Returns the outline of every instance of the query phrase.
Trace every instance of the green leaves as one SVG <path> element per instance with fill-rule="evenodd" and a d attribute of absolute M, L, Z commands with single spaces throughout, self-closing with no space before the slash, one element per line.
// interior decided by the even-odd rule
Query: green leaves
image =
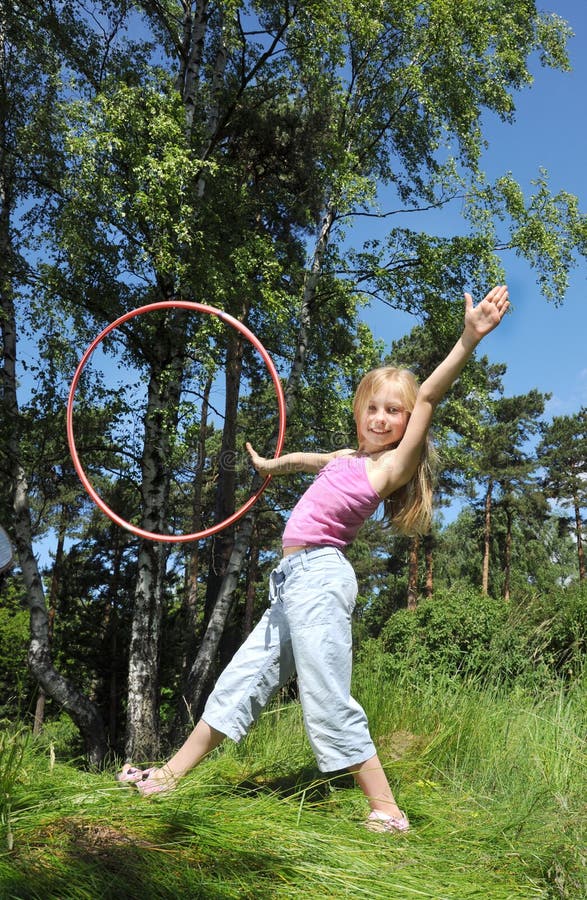
<path fill-rule="evenodd" d="M 563 506 L 577 504 L 583 508 L 587 505 L 587 408 L 583 407 L 577 414 L 555 417 L 545 430 L 538 452 L 545 469 L 544 483 L 548 496 L 554 499 Z"/>
<path fill-rule="evenodd" d="M 549 187 L 547 173 L 543 168 L 532 184 L 534 191 L 529 199 L 525 198 L 522 189 L 509 173 L 501 177 L 494 184 L 474 189 L 468 199 L 467 217 L 480 229 L 489 230 L 493 220 L 509 223 L 509 235 L 495 238 L 495 249 L 500 251 L 511 249 L 530 263 L 537 273 L 537 278 L 543 295 L 557 305 L 562 303 L 568 286 L 569 272 L 577 263 L 579 256 L 587 256 L 587 216 L 579 211 L 577 198 L 564 190 L 552 195 Z"/>
<path fill-rule="evenodd" d="M 153 279 L 154 273 L 179 285 L 186 276 L 186 255 L 199 245 L 201 236 L 196 224 L 195 189 L 198 177 L 215 170 L 214 162 L 202 162 L 185 142 L 183 111 L 179 96 L 170 88 L 151 83 L 140 87 L 117 83 L 91 100 L 68 105 L 70 128 L 64 145 L 70 161 L 65 185 L 68 201 L 61 214 L 61 223 L 72 262 L 80 251 L 84 257 L 92 246 L 83 247 L 83 242 L 94 242 L 99 234 L 118 253 L 112 257 L 119 278 L 128 270 L 136 277 Z M 79 231 L 80 215 L 92 231 Z"/>

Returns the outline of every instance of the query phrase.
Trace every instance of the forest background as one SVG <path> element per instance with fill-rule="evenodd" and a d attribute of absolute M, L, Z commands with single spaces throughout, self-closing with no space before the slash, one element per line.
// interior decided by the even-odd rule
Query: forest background
<path fill-rule="evenodd" d="M 215 676 L 247 633 L 266 602 L 266 576 L 278 555 L 283 520 L 303 484 L 302 476 L 274 481 L 250 514 L 212 539 L 184 544 L 138 540 L 94 508 L 75 474 L 66 440 L 65 407 L 71 378 L 82 352 L 106 323 L 147 302 L 177 298 L 213 304 L 241 320 L 263 341 L 283 378 L 288 418 L 286 449 L 331 449 L 354 442 L 350 399 L 363 372 L 389 358 L 425 377 L 454 341 L 462 319 L 462 288 L 480 298 L 489 286 L 506 280 L 509 257 L 524 260 L 537 288 L 531 304 L 563 304 L 573 267 L 585 259 L 587 222 L 571 186 L 554 189 L 540 165 L 531 183 L 520 185 L 510 171 L 484 172 L 488 117 L 501 128 L 515 119 L 517 99 L 541 65 L 555 78 L 569 67 L 570 24 L 526 0 L 511 2 L 260 3 L 92 2 L 43 2 L 1 5 L 0 234 L 2 465 L 1 516 L 17 551 L 17 566 L 3 579 L 0 615 L 0 713 L 5 720 L 28 721 L 36 732 L 66 714 L 79 729 L 79 748 L 94 765 L 116 755 L 153 760 L 181 738 L 201 708 Z M 435 437 L 439 452 L 437 507 L 459 509 L 423 540 L 402 540 L 373 519 L 349 553 L 360 582 L 355 634 L 359 651 L 384 653 L 390 672 L 416 660 L 423 672 L 439 664 L 453 673 L 488 671 L 498 680 L 577 677 L 585 653 L 584 534 L 587 446 L 585 406 L 546 416 L 547 390 L 531 387 L 515 396 L 507 392 L 507 364 L 478 357 L 439 411 Z M 236 332 L 177 310 L 131 320 L 83 376 L 77 393 L 75 427 L 84 467 L 106 502 L 126 519 L 154 532 L 192 533 L 227 518 L 257 485 L 243 449 L 245 439 L 269 454 L 276 438 L 276 403 L 264 364 Z M 391 343 L 382 340 L 392 316 L 410 329 Z"/>

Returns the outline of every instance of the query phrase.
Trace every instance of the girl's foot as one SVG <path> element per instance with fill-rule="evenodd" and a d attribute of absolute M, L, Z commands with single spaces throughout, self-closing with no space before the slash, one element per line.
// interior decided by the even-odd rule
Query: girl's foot
<path fill-rule="evenodd" d="M 133 766 L 129 764 L 125 764 L 120 772 L 115 775 L 115 780 L 120 783 L 135 784 L 143 779 L 145 772 L 151 771 L 150 769 L 144 770 Z"/>
<path fill-rule="evenodd" d="M 141 779 L 136 781 L 136 785 L 137 789 L 142 796 L 149 796 L 155 794 L 168 792 L 174 789 L 177 784 L 177 779 L 169 770 L 164 767 L 160 769 L 152 768 L 144 771 Z"/>
<path fill-rule="evenodd" d="M 376 832 L 405 833 L 410 829 L 410 824 L 406 814 L 400 811 L 401 815 L 398 817 L 391 816 L 380 810 L 373 810 L 366 820 L 365 825 L 369 830 Z"/>

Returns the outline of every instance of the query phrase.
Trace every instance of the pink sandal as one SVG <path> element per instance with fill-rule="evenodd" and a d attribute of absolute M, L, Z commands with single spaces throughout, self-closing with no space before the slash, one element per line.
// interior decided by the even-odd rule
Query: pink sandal
<path fill-rule="evenodd" d="M 132 766 L 129 764 L 125 764 L 121 772 L 117 773 L 115 777 L 115 780 L 120 783 L 135 784 L 139 782 L 144 778 L 146 774 L 152 771 L 152 769 L 145 770 Z"/>
<path fill-rule="evenodd" d="M 366 820 L 365 825 L 369 830 L 376 832 L 404 833 L 410 830 L 410 824 L 406 815 L 402 811 L 400 817 L 392 817 L 379 810 L 373 810 Z"/>

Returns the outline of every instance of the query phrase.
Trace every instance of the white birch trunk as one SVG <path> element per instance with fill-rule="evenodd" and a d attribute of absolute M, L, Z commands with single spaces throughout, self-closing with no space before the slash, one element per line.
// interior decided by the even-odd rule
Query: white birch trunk
<path fill-rule="evenodd" d="M 2 343 L 3 364 L 0 370 L 0 392 L 6 441 L 5 446 L 14 507 L 14 536 L 18 558 L 26 590 L 26 598 L 30 613 L 30 627 L 29 664 L 33 675 L 46 693 L 71 715 L 84 739 L 90 763 L 99 765 L 106 754 L 107 746 L 102 719 L 96 706 L 54 668 L 50 653 L 48 616 L 42 581 L 33 549 L 30 507 L 26 474 L 21 459 L 19 436 L 20 429 L 16 371 L 17 347 L 16 319 L 11 276 L 15 254 L 11 241 L 11 215 L 14 204 L 14 180 L 13 157 L 7 152 L 6 121 L 3 117 L 0 122 L 0 331 Z M 0 34 L 0 45 L 4 38 Z"/>
<path fill-rule="evenodd" d="M 140 540 L 137 579 L 135 589 L 129 661 L 126 741 L 125 755 L 135 761 L 156 759 L 159 751 L 159 725 L 158 720 L 160 639 L 164 594 L 164 584 L 168 545 L 161 542 Z M 149 383 L 142 465 L 142 528 L 153 533 L 164 533 L 168 531 L 170 473 L 169 469 L 170 437 L 177 423 L 177 413 L 183 375 L 186 318 L 180 310 L 179 315 L 171 314 L 161 335 L 160 347 L 156 348 L 157 360 L 153 362 Z"/>

